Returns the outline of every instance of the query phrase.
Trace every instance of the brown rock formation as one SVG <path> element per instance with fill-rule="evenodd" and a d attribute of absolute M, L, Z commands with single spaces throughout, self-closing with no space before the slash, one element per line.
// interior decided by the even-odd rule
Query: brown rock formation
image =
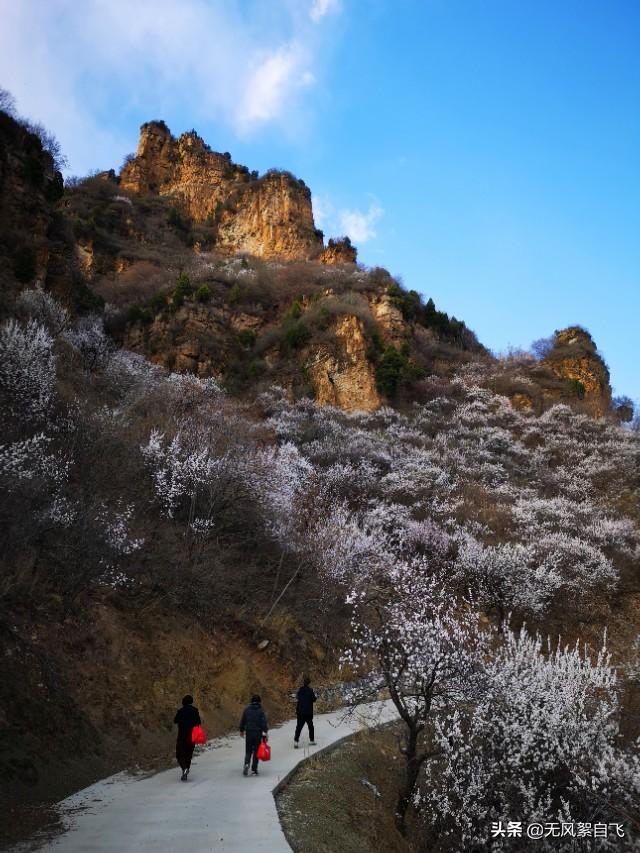
<path fill-rule="evenodd" d="M 403 317 L 400 309 L 392 300 L 387 291 L 373 296 L 370 302 L 370 306 L 373 316 L 377 322 L 384 338 L 386 342 L 396 345 L 400 344 L 406 338 L 407 332 L 407 325 Z"/>
<path fill-rule="evenodd" d="M 76 241 L 75 249 L 76 257 L 79 266 L 85 274 L 90 275 L 94 262 L 93 243 L 90 239 L 86 242 Z"/>
<path fill-rule="evenodd" d="M 357 249 L 353 246 L 349 237 L 337 238 L 339 239 L 330 238 L 327 246 L 321 254 L 319 260 L 325 264 L 355 264 L 357 261 Z"/>
<path fill-rule="evenodd" d="M 9 293 L 22 285 L 48 281 L 54 266 L 66 270 L 66 264 L 61 261 L 62 250 L 52 238 L 53 206 L 62 193 L 62 176 L 55 168 L 52 157 L 43 148 L 39 137 L 7 113 L 0 113 L 0 289 Z"/>
<path fill-rule="evenodd" d="M 223 374 L 228 355 L 230 337 L 228 311 L 222 308 L 209 308 L 199 305 L 185 305 L 173 313 L 157 314 L 149 325 L 134 323 L 128 327 L 123 341 L 125 348 L 144 354 L 149 360 L 170 370 L 193 373 L 202 376 L 212 376 L 219 380 Z"/>
<path fill-rule="evenodd" d="M 322 405 L 333 405 L 348 411 L 364 410 L 371 411 L 381 406 L 381 399 L 376 387 L 374 370 L 367 357 L 367 340 L 362 320 L 352 314 L 336 318 L 333 330 L 339 343 L 340 350 L 338 354 L 322 348 L 315 351 L 307 365 L 308 370 L 314 386 L 316 401 Z"/>
<path fill-rule="evenodd" d="M 260 178 L 245 167 L 232 163 L 230 155 L 212 151 L 195 132 L 186 133 L 175 139 L 164 122 L 150 122 L 142 126 L 137 153 L 122 169 L 120 183 L 123 189 L 138 193 L 157 193 L 171 198 L 179 209 L 197 222 L 209 222 L 216 230 L 216 250 L 230 254 L 245 252 L 266 258 L 307 259 L 317 257 L 323 248 L 321 233 L 315 229 L 310 192 L 306 185 L 287 172 L 271 171 Z"/>
<path fill-rule="evenodd" d="M 534 411 L 534 401 L 530 395 L 519 392 L 517 392 L 510 395 L 509 398 L 513 407 L 519 411 L 530 412 Z"/>
<path fill-rule="evenodd" d="M 317 256 L 322 247 L 321 235 L 315 229 L 309 190 L 287 173 L 270 172 L 261 178 L 236 187 L 220 211 L 217 222 L 216 250 L 229 254 L 245 252 L 264 258 L 309 259 Z"/>
<path fill-rule="evenodd" d="M 591 335 L 584 329 L 578 326 L 573 326 L 555 333 L 552 347 L 546 355 L 543 362 L 558 378 L 567 380 L 576 397 L 584 400 L 591 412 L 596 416 L 603 416 L 611 410 L 611 391 L 609 371 L 605 363 L 599 354 Z"/>
<path fill-rule="evenodd" d="M 245 312 L 231 312 L 227 309 L 201 306 L 183 306 L 172 316 L 158 315 L 148 327 L 138 323 L 128 326 L 124 342 L 126 348 L 143 353 L 152 361 L 172 370 L 204 376 L 213 376 L 224 383 L 234 368 L 233 360 L 237 358 L 237 334 L 247 330 L 259 332 L 262 320 Z M 334 345 L 312 344 L 302 354 L 302 362 L 313 387 L 315 397 L 320 404 L 336 406 L 348 411 L 362 410 L 370 411 L 380 407 L 382 400 L 376 388 L 374 368 L 367 356 L 368 340 L 363 321 L 355 315 L 342 315 L 335 318 L 330 329 L 336 338 Z M 292 359 L 290 355 L 284 356 L 276 344 L 262 356 L 272 371 L 272 379 L 285 387 L 291 387 L 292 373 Z"/>

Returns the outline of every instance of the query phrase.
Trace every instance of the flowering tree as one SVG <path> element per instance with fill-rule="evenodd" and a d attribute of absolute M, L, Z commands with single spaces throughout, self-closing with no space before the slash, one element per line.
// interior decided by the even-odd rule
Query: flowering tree
<path fill-rule="evenodd" d="M 147 444 L 140 449 L 152 479 L 156 497 L 163 513 L 169 518 L 185 525 L 192 541 L 201 541 L 210 537 L 219 524 L 219 516 L 245 493 L 244 481 L 239 472 L 242 462 L 216 431 L 215 425 L 208 426 L 192 418 L 180 419 L 176 433 L 170 440 L 157 430 L 153 430 Z"/>
<path fill-rule="evenodd" d="M 100 526 L 105 544 L 110 548 L 114 555 L 121 556 L 128 556 L 139 550 L 144 545 L 144 539 L 131 537 L 129 526 L 134 513 L 134 506 L 130 505 L 111 510 L 103 504 L 98 509 L 95 519 Z"/>
<path fill-rule="evenodd" d="M 534 570 L 531 565 L 534 559 L 533 546 L 519 543 L 501 543 L 494 545 L 484 545 L 469 533 L 462 531 L 456 563 L 456 572 L 460 581 L 468 585 L 476 602 L 487 612 L 497 616 L 500 625 L 513 608 L 538 615 L 543 612 L 560 583 L 558 576 L 548 571 Z"/>
<path fill-rule="evenodd" d="M 105 333 L 102 320 L 97 317 L 86 317 L 79 320 L 76 324 L 65 331 L 62 337 L 79 353 L 84 370 L 90 373 L 106 365 L 114 348 L 112 342 Z"/>
<path fill-rule="evenodd" d="M 46 480 L 50 489 L 66 480 L 68 474 L 69 462 L 58 455 L 48 452 L 52 442 L 51 438 L 41 432 L 30 438 L 7 445 L 0 445 L 0 475 L 16 483 L 42 478 Z M 11 487 L 7 486 L 9 492 Z"/>
<path fill-rule="evenodd" d="M 24 325 L 11 318 L 0 329 L 0 402 L 5 413 L 10 414 L 24 424 L 43 422 L 51 411 L 55 394 L 56 368 L 56 359 L 53 349 L 53 340 L 46 328 L 33 318 Z"/>
<path fill-rule="evenodd" d="M 449 711 L 437 718 L 435 740 L 441 753 L 427 769 L 417 800 L 434 827 L 439 848 L 508 849 L 512 841 L 498 837 L 489 843 L 490 824 L 515 818 L 523 823 L 572 822 L 623 822 L 632 833 L 640 791 L 640 758 L 619 747 L 618 708 L 615 671 L 604 646 L 594 659 L 576 644 L 574 648 L 544 645 L 540 636 L 531 636 L 524 627 L 518 635 L 506 626 L 503 644 L 487 664 L 485 688 L 474 705 Z M 570 850 L 572 839 L 553 839 L 553 849 Z M 528 849 L 525 837 L 518 839 L 518 849 Z M 538 839 L 531 849 L 540 849 Z"/>
<path fill-rule="evenodd" d="M 386 584 L 373 597 L 355 589 L 348 598 L 355 608 L 351 626 L 352 640 L 342 659 L 344 665 L 377 675 L 371 684 L 386 687 L 404 725 L 404 740 L 402 750 L 405 760 L 404 781 L 398 795 L 395 814 L 396 825 L 403 834 L 406 830 L 406 814 L 413 800 L 422 765 L 439 752 L 429 738 L 436 711 L 454 706 L 475 696 L 481 684 L 481 663 L 488 637 L 480 628 L 477 615 L 456 601 L 437 575 L 431 575 L 425 560 L 418 559 L 411 562 L 398 562 L 390 570 Z"/>
<path fill-rule="evenodd" d="M 244 471 L 248 486 L 253 489 L 262 510 L 267 530 L 283 551 L 295 553 L 302 551 L 305 533 L 309 524 L 310 506 L 305 499 L 313 473 L 313 465 L 302 455 L 294 444 L 285 441 L 282 445 L 259 449 L 252 454 Z"/>
<path fill-rule="evenodd" d="M 64 332 L 70 325 L 71 321 L 68 310 L 40 286 L 33 288 L 26 288 L 20 293 L 16 301 L 16 306 L 18 313 L 36 321 L 45 327 L 54 339 Z"/>

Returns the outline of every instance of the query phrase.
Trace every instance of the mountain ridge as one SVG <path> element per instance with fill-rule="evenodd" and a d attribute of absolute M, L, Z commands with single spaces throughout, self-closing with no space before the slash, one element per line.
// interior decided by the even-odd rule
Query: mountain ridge
<path fill-rule="evenodd" d="M 309 187 L 287 171 L 270 170 L 261 176 L 233 162 L 230 154 L 214 152 L 194 130 L 175 138 L 163 120 L 143 123 L 136 155 L 127 158 L 118 176 L 113 169 L 82 180 L 69 181 L 63 195 L 61 178 L 37 136 L 23 129 L 16 119 L 3 113 L 3 169 L 0 173 L 0 220 L 11 239 L 6 242 L 9 276 L 3 289 L 7 295 L 35 281 L 84 312 L 106 304 L 105 321 L 115 339 L 168 368 L 214 376 L 240 390 L 256 383 L 280 382 L 293 394 L 310 394 L 319 402 L 354 410 L 372 410 L 386 403 L 418 396 L 421 377 L 446 374 L 468 359 L 490 357 L 464 323 L 448 316 L 414 291 L 406 291 L 385 271 L 357 266 L 357 251 L 348 237 L 325 239 L 315 226 Z M 518 367 L 539 390 L 523 388 L 509 393 L 514 405 L 536 409 L 562 399 L 599 416 L 613 413 L 609 373 L 590 335 L 576 326 L 557 333 L 543 358 Z M 11 268 L 20 272 L 20 281 L 11 280 Z"/>

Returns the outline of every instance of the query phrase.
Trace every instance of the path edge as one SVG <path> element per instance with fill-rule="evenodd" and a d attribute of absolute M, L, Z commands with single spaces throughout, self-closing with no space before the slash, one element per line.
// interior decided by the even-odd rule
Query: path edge
<path fill-rule="evenodd" d="M 346 742 L 352 739 L 362 731 L 362 728 L 346 735 L 299 761 L 276 785 L 272 790 L 273 799 L 281 830 L 290 849 L 294 850 L 287 830 L 283 824 L 278 805 L 278 795 L 282 793 L 292 780 L 292 779 L 307 762 L 319 755 L 328 755 L 340 747 Z M 393 719 L 372 727 L 376 729 L 382 729 L 395 723 L 396 719 Z"/>

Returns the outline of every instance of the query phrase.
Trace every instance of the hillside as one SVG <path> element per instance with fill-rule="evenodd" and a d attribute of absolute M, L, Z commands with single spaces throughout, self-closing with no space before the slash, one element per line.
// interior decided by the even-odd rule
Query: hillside
<path fill-rule="evenodd" d="M 127 159 L 119 176 L 113 171 L 70 183 L 59 200 L 61 183 L 46 152 L 42 152 L 37 181 L 54 181 L 55 190 L 25 181 L 29 152 L 41 143 L 5 113 L 2 186 L 7 258 L 3 294 L 16 294 L 16 280 L 9 272 L 18 269 L 18 285 L 38 282 L 79 311 L 102 310 L 106 328 L 116 342 L 171 370 L 215 377 L 236 394 L 279 383 L 296 396 L 312 395 L 318 402 L 352 410 L 372 410 L 389 401 L 398 404 L 420 397 L 419 382 L 428 375 L 450 376 L 460 364 L 480 359 L 498 364 L 464 324 L 412 291 L 407 292 L 383 269 L 366 270 L 356 264 L 356 250 L 347 238 L 324 240 L 314 226 L 309 188 L 289 173 L 270 171 L 261 177 L 211 149 L 194 131 L 175 139 L 162 121 L 142 125 L 137 154 Z M 578 328 L 557 332 L 540 358 L 521 360 L 512 385 L 501 367 L 503 389 L 517 406 L 539 411 L 559 400 L 599 416 L 612 411 L 609 373 L 589 334 Z"/>
<path fill-rule="evenodd" d="M 290 691 L 307 669 L 326 687 L 345 680 L 398 699 L 407 728 L 396 824 L 406 834 L 405 813 L 415 811 L 410 840 L 417 849 L 460 849 L 479 833 L 477 814 L 563 814 L 568 819 L 613 821 L 624 807 L 631 850 L 638 837 L 640 770 L 635 749 L 640 731 L 640 436 L 619 423 L 629 417 L 612 402 L 608 370 L 589 332 L 577 326 L 556 332 L 532 352 L 497 358 L 458 320 L 380 270 L 357 266 L 355 249 L 344 239 L 326 243 L 315 229 L 308 189 L 287 173 L 252 174 L 189 133 L 176 140 L 160 121 L 144 125 L 137 155 L 121 170 L 71 182 L 64 190 L 42 139 L 9 114 L 0 123 L 1 310 L 0 345 L 2 579 L 0 587 L 0 630 L 5 650 L 0 671 L 0 763 L 6 826 L 23 821 L 25 803 L 42 803 L 120 767 L 167 761 L 174 706 L 184 692 L 193 691 L 212 736 L 233 727 L 249 691 L 260 688 L 274 720 L 289 715 Z M 523 624 L 562 645 L 554 651 L 530 641 Z M 464 749 L 474 752 L 479 788 L 465 777 Z M 509 737 L 510 751 L 498 749 L 499 733 Z M 606 629 L 609 651 L 597 656 Z M 573 655 L 562 644 L 586 643 Z M 523 791 L 508 786 L 522 774 Z"/>

